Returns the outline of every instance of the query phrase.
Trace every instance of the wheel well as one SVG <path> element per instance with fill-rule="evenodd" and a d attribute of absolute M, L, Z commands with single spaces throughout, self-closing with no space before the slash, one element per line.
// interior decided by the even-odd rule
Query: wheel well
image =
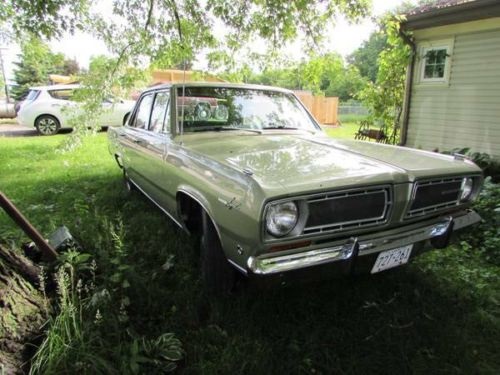
<path fill-rule="evenodd" d="M 42 114 L 38 116 L 37 116 L 34 121 L 34 126 L 36 126 L 37 121 L 42 117 L 51 117 L 55 119 L 59 126 L 61 125 L 61 123 L 59 119 L 55 116 L 51 114 Z"/>
<path fill-rule="evenodd" d="M 191 234 L 197 235 L 201 235 L 202 231 L 202 215 L 204 211 L 203 207 L 194 199 L 189 195 L 182 192 L 177 193 L 177 204 L 180 216 L 182 223 L 188 230 Z"/>

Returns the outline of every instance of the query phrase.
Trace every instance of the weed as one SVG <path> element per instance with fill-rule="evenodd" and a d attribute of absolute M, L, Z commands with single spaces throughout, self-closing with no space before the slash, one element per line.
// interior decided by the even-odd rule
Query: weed
<path fill-rule="evenodd" d="M 68 260 L 75 270 L 74 296 L 67 292 L 73 308 L 58 309 L 47 326 L 47 338 L 39 349 L 32 372 L 46 373 L 49 364 L 60 373 L 135 373 L 157 373 L 178 363 L 182 374 L 202 374 L 391 373 L 500 373 L 500 285 L 498 264 L 486 257 L 496 245 L 488 245 L 488 251 L 481 250 L 488 238 L 482 234 L 485 227 L 495 229 L 491 218 L 499 195 L 487 185 L 476 207 L 486 221 L 462 238 L 462 244 L 425 254 L 407 266 L 375 275 L 265 290 L 248 287 L 243 294 L 229 300 L 206 302 L 202 297 L 197 264 L 198 255 L 194 242 L 178 229 L 157 209 L 138 193 L 128 196 L 122 188 L 121 173 L 107 152 L 105 133 L 85 140 L 86 144 L 75 152 L 64 154 L 53 153 L 62 136 L 15 139 L 0 139 L 0 187 L 23 210 L 32 205 L 54 206 L 48 214 L 42 206 L 25 213 L 43 234 L 64 223 L 87 253 L 92 255 L 79 272 L 79 266 Z M 26 238 L 6 217 L 0 215 L 0 237 L 7 233 L 13 244 L 18 246 Z M 121 302 L 127 296 L 126 321 L 119 320 Z M 69 268 L 61 267 L 67 275 L 67 290 L 72 291 Z M 348 131 L 349 125 L 331 131 Z"/>

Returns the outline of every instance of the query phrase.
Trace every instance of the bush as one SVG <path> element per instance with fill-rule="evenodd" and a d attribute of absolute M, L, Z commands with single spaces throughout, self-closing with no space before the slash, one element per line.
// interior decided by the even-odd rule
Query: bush
<path fill-rule="evenodd" d="M 485 181 L 483 190 L 474 205 L 475 210 L 481 215 L 483 221 L 471 230 L 465 233 L 464 239 L 467 244 L 483 253 L 486 259 L 493 264 L 500 265 L 500 184 L 493 183 L 491 178 L 487 177 Z"/>

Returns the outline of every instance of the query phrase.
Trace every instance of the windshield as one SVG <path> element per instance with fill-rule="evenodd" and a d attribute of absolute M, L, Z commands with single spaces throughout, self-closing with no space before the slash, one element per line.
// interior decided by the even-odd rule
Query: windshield
<path fill-rule="evenodd" d="M 238 88 L 204 87 L 185 87 L 183 97 L 183 87 L 178 88 L 177 109 L 179 124 L 184 115 L 184 132 L 208 131 L 241 129 L 252 130 L 279 129 L 293 129 L 316 130 L 316 127 L 307 113 L 295 97 L 289 94 L 274 91 Z"/>

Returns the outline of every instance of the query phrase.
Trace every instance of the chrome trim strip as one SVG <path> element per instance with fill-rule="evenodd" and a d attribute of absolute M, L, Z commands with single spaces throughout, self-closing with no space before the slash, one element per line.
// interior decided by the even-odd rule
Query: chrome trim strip
<path fill-rule="evenodd" d="M 370 238 L 370 235 L 358 238 L 359 248 L 359 256 L 363 256 L 408 245 L 414 243 L 424 241 L 443 234 L 448 230 L 452 217 L 454 225 L 452 229 L 457 230 L 476 223 L 480 221 L 481 217 L 474 211 L 470 211 L 465 214 L 456 217 L 450 216 L 446 218 L 442 218 L 437 222 L 418 228 L 389 236 L 380 235 L 375 238 Z M 271 257 L 267 254 L 255 257 L 249 257 L 247 264 L 248 269 L 255 274 L 261 275 L 274 274 L 332 262 L 349 259 L 352 254 L 347 254 L 342 251 L 346 244 L 338 244 L 332 246 L 291 254 Z"/>
<path fill-rule="evenodd" d="M 245 275 L 249 274 L 248 273 L 248 271 L 244 268 L 239 265 L 233 261 L 231 259 L 227 258 L 228 262 L 240 272 Z"/>
<path fill-rule="evenodd" d="M 161 210 L 182 229 L 185 230 L 184 226 L 175 219 L 172 214 L 171 214 L 158 203 L 150 196 L 136 183 L 129 177 L 129 181 L 134 184 L 134 186 L 152 202 Z"/>

